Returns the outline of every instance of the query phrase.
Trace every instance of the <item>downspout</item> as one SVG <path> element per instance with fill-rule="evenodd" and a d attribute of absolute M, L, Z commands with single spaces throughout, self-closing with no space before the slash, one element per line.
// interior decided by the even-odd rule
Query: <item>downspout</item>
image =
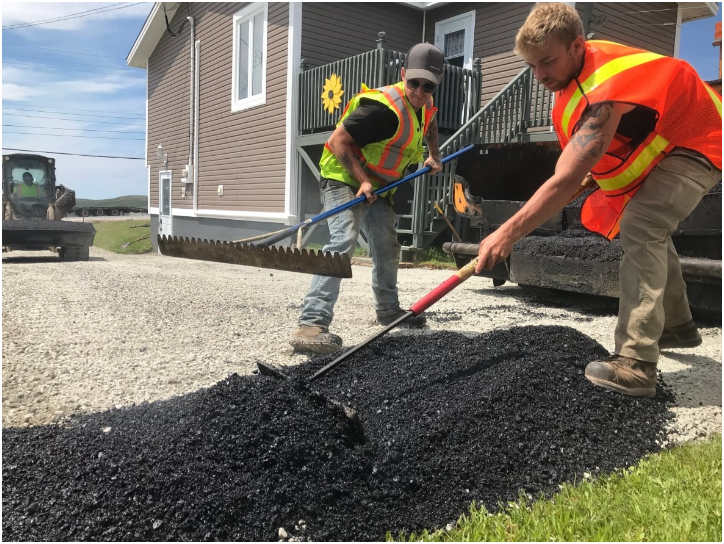
<path fill-rule="evenodd" d="M 680 58 L 680 46 L 681 38 L 682 16 L 682 8 L 679 3 L 677 10 L 677 17 L 675 31 L 675 38 L 673 56 L 675 58 Z"/>
<path fill-rule="evenodd" d="M 194 134 L 194 92 L 195 76 L 194 72 L 195 66 L 195 52 L 194 48 L 195 38 L 195 27 L 193 17 L 189 16 L 187 18 L 190 24 L 190 35 L 191 39 L 190 44 L 190 105 L 189 118 L 190 122 L 189 131 L 189 148 L 187 166 L 188 168 L 192 163 L 192 154 Z"/>
<path fill-rule="evenodd" d="M 193 170 L 193 207 L 194 211 L 198 209 L 198 168 L 199 132 L 199 114 L 200 92 L 200 41 L 195 41 L 195 94 L 194 123 L 194 147 Z"/>

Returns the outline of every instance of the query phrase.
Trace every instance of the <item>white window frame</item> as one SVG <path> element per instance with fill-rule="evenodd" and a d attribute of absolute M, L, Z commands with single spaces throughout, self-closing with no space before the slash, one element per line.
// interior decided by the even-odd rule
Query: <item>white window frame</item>
<path fill-rule="evenodd" d="M 475 9 L 444 20 L 435 23 L 435 45 L 439 48 L 444 51 L 443 31 L 452 32 L 459 30 L 465 30 L 464 60 L 463 69 L 472 69 L 475 23 Z"/>
<path fill-rule="evenodd" d="M 254 2 L 233 15 L 233 42 L 231 111 L 235 112 L 266 104 L 267 54 L 268 2 Z M 263 13 L 262 50 L 262 85 L 261 94 L 251 95 L 244 99 L 238 99 L 239 81 L 238 59 L 239 43 L 239 34 L 241 23 L 249 22 L 249 32 L 253 37 L 253 18 L 260 13 Z M 250 42 L 249 53 L 249 66 L 253 66 L 253 56 L 254 44 Z M 250 69 L 248 87 L 251 93 L 252 86 L 251 82 L 252 73 Z"/>

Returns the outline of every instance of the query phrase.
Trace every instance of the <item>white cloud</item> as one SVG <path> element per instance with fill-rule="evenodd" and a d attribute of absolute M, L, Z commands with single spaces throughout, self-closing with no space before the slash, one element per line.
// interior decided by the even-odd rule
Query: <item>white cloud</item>
<path fill-rule="evenodd" d="M 46 92 L 35 87 L 30 87 L 7 82 L 3 81 L 2 88 L 2 97 L 4 102 L 5 100 L 12 101 L 24 101 L 47 94 Z"/>
<path fill-rule="evenodd" d="M 2 9 L 2 25 L 7 26 L 37 22 L 80 13 L 99 8 L 109 7 L 109 11 L 87 15 L 66 20 L 26 28 L 43 28 L 61 30 L 79 30 L 91 24 L 95 21 L 147 16 L 153 6 L 154 2 L 146 2 L 129 7 L 115 6 L 111 3 L 93 2 L 3 2 Z"/>
<path fill-rule="evenodd" d="M 101 75 L 85 79 L 63 79 L 65 75 L 62 71 L 50 70 L 41 65 L 34 65 L 30 70 L 22 69 L 12 66 L 4 65 L 2 73 L 3 77 L 3 101 L 25 100 L 44 95 L 52 95 L 56 104 L 74 99 L 77 94 L 106 93 L 112 93 L 132 88 L 144 89 L 146 83 L 145 78 L 136 76 Z M 39 86 L 34 83 L 40 80 L 45 82 L 44 86 Z"/>
<path fill-rule="evenodd" d="M 112 77 L 102 81 L 80 80 L 54 82 L 53 88 L 70 93 L 110 93 L 129 88 L 138 86 L 145 87 L 145 80 L 138 78 L 133 79 Z"/>

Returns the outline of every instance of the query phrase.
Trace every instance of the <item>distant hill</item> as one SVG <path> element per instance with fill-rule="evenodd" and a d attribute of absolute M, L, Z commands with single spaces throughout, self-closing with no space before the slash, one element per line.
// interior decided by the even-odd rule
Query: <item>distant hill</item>
<path fill-rule="evenodd" d="M 141 195 L 128 195 L 109 199 L 96 200 L 88 199 L 76 199 L 76 207 L 108 207 L 117 206 L 134 207 L 147 208 L 148 204 L 148 200 L 147 196 Z"/>

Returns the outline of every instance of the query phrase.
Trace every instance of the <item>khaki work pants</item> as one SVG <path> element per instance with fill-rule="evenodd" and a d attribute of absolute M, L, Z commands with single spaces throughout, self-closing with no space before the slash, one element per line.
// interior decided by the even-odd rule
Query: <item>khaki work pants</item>
<path fill-rule="evenodd" d="M 681 148 L 676 148 L 654 168 L 641 188 L 627 205 L 620 223 L 620 242 L 623 250 L 619 278 L 620 294 L 618 320 L 615 332 L 615 354 L 655 363 L 659 357 L 658 341 L 664 328 L 671 328 L 692 320 L 678 256 L 672 242 L 671 235 L 681 221 L 688 216 L 704 196 L 721 178 L 721 172 L 701 155 Z"/>

